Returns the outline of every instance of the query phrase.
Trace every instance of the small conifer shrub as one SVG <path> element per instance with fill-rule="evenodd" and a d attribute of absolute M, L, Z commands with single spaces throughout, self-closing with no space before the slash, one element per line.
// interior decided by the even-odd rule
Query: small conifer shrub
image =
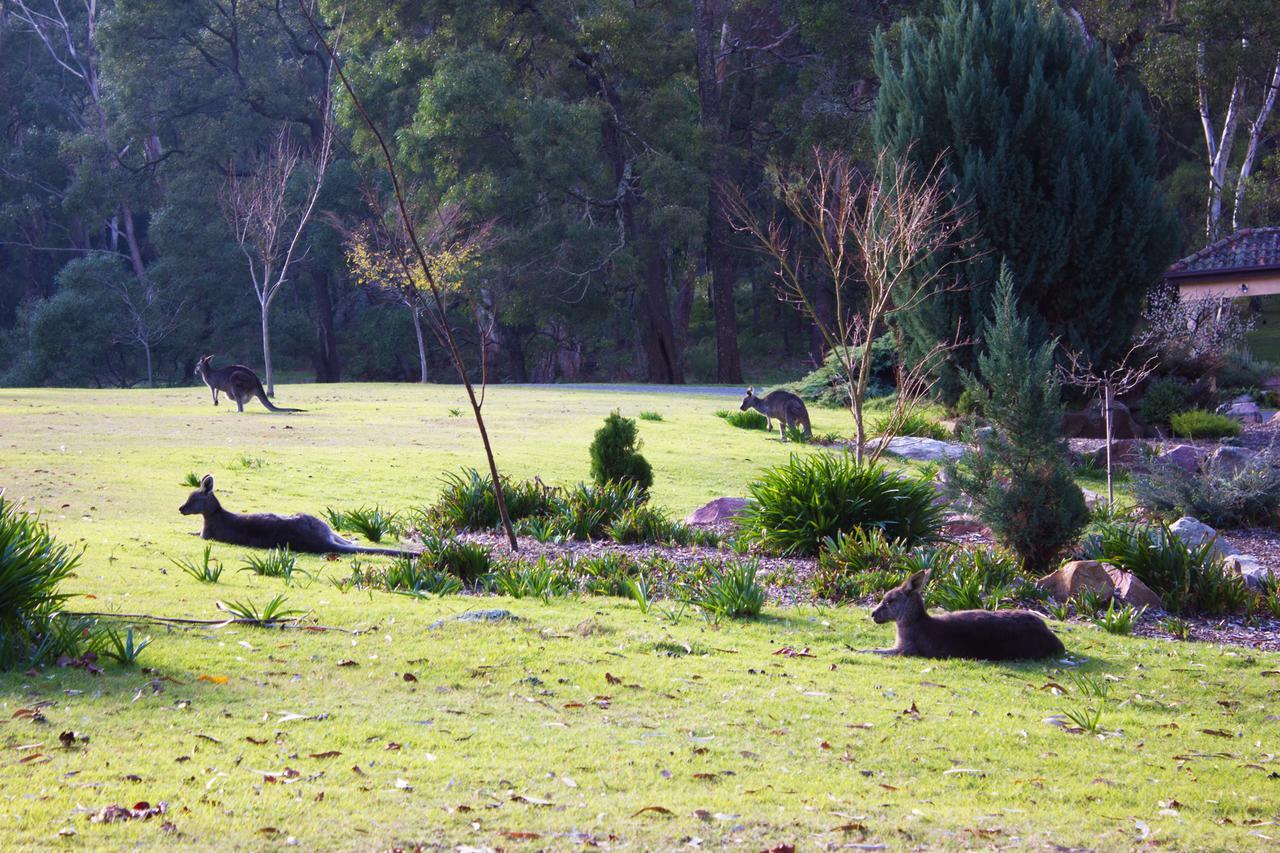
<path fill-rule="evenodd" d="M 605 419 L 604 424 L 595 434 L 590 450 L 592 476 L 596 483 L 621 482 L 633 483 L 646 490 L 652 486 L 653 474 L 651 466 L 639 451 L 641 446 L 635 420 L 624 417 L 616 410 Z"/>

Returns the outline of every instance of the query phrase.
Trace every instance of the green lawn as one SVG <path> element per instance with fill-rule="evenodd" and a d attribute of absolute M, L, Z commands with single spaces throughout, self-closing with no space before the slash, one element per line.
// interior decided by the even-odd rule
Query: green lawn
<path fill-rule="evenodd" d="M 214 545 L 227 570 L 218 586 L 199 585 L 169 562 L 199 553 L 198 521 L 178 515 L 186 472 L 213 472 L 226 506 L 239 510 L 311 511 L 377 502 L 392 509 L 427 504 L 442 472 L 482 462 L 459 389 L 444 386 L 284 386 L 278 401 L 313 411 L 290 417 L 211 406 L 203 389 L 152 391 L 0 391 L 0 487 L 44 513 L 55 535 L 87 547 L 70 608 L 213 619 L 215 599 L 265 600 L 279 592 L 339 632 L 144 628 L 153 640 L 138 671 L 109 666 L 102 677 L 59 668 L 0 676 L 0 838 L 5 849 L 160 847 L 263 849 L 296 840 L 304 848 L 383 849 L 420 843 L 518 849 L 653 848 L 794 845 L 1067 846 L 1265 849 L 1280 835 L 1280 656 L 1206 646 L 1111 637 L 1092 627 L 1057 625 L 1080 667 L 883 659 L 850 651 L 892 642 L 860 609 L 769 610 L 759 621 L 712 625 L 693 614 L 602 598 L 543 602 L 455 597 L 422 602 L 383 593 L 340 593 L 323 576 L 345 573 L 347 562 L 299 558 L 318 581 L 294 587 L 239 571 L 242 549 Z M 486 407 L 504 471 L 560 484 L 585 477 L 590 434 L 609 410 L 662 412 L 663 422 L 640 421 L 658 502 L 681 514 L 715 495 L 743 494 L 750 477 L 794 449 L 763 433 L 731 429 L 712 414 L 735 399 L 494 387 Z M 168 802 L 168 813 L 145 822 L 99 824 L 88 818 L 105 805 Z M 476 607 L 505 607 L 519 622 L 430 626 L 435 620 Z M 1072 734 L 1045 720 L 1084 707 L 1101 708 L 1098 734 Z M 1106 699 L 1083 697 L 1072 668 L 1105 678 Z M 846 414 L 817 411 L 814 431 L 848 430 Z M 87 735 L 88 745 L 60 746 L 64 730 Z M 44 723 L 18 712 L 39 707 Z M 777 655 L 786 646 L 814 657 Z"/>

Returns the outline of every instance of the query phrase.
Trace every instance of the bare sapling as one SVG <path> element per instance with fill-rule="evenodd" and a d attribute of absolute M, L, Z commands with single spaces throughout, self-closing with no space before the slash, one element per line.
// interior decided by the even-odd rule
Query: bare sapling
<path fill-rule="evenodd" d="M 956 213 L 949 200 L 940 162 L 921 176 L 913 164 L 883 155 L 868 176 L 847 155 L 814 147 L 810 167 L 775 170 L 776 186 L 784 213 L 766 221 L 758 217 L 740 188 L 727 187 L 728 215 L 736 231 L 749 235 L 760 250 L 777 264 L 774 289 L 780 301 L 795 306 L 814 326 L 839 363 L 855 431 L 855 452 L 858 462 L 877 460 L 895 431 L 927 396 L 930 375 L 947 353 L 963 344 L 959 337 L 938 342 L 921 358 L 900 370 L 899 394 L 892 413 L 882 426 L 882 439 L 869 449 L 863 407 L 871 378 L 871 346 L 876 338 L 890 329 L 898 315 L 915 309 L 932 294 L 955 287 L 950 268 L 962 261 L 964 215 Z M 830 312 L 818 309 L 817 289 L 825 287 L 833 302 Z"/>
<path fill-rule="evenodd" d="M 482 353 L 481 392 L 477 394 L 455 334 L 448 320 L 443 289 L 435 274 L 409 208 L 393 155 L 385 137 L 366 109 L 345 72 L 333 45 L 326 39 L 312 9 L 302 0 L 298 0 L 299 7 L 315 37 L 329 55 L 332 69 L 337 75 L 361 120 L 377 142 L 391 185 L 399 223 L 407 240 L 429 299 L 429 309 L 434 312 L 432 319 L 465 390 L 480 436 L 490 472 L 492 487 L 499 515 L 512 552 L 518 551 L 519 546 L 505 500 L 501 479 L 482 411 L 487 374 L 484 366 L 487 360 Z M 482 340 L 488 339 L 489 335 L 484 334 Z"/>
<path fill-rule="evenodd" d="M 1150 355 L 1145 358 L 1140 354 L 1146 350 L 1147 339 L 1141 337 L 1111 368 L 1099 368 L 1092 365 L 1082 354 L 1075 352 L 1066 352 L 1066 363 L 1058 367 L 1063 383 L 1082 388 L 1087 394 L 1099 394 L 1104 417 L 1105 449 L 1105 462 L 1107 489 L 1107 504 L 1109 509 L 1114 507 L 1112 444 L 1113 445 L 1113 411 L 1117 398 L 1135 389 L 1151 375 L 1158 365 L 1158 356 Z"/>

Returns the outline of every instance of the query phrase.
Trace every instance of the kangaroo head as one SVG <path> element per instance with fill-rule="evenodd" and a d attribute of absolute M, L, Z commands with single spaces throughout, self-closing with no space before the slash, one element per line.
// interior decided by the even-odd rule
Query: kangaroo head
<path fill-rule="evenodd" d="M 199 488 L 192 492 L 185 503 L 179 508 L 182 515 L 205 514 L 221 508 L 214 494 L 214 482 L 211 474 L 206 474 L 202 480 Z"/>
<path fill-rule="evenodd" d="M 195 369 L 197 373 L 203 376 L 211 369 L 211 362 L 214 355 L 210 354 L 201 358 L 197 361 Z"/>
<path fill-rule="evenodd" d="M 746 390 L 746 394 L 741 404 L 740 409 L 742 411 L 747 411 L 755 400 L 754 387 L 750 387 Z"/>
<path fill-rule="evenodd" d="M 872 612 L 872 618 L 877 623 L 895 622 L 924 612 L 922 590 L 929 580 L 930 572 L 925 570 L 912 573 L 904 582 L 887 593 L 879 604 Z"/>

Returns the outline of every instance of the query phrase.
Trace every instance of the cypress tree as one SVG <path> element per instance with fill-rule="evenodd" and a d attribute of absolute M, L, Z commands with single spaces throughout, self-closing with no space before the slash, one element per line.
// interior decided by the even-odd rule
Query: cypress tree
<path fill-rule="evenodd" d="M 990 303 L 997 264 L 1005 257 L 1018 283 L 1018 304 L 1029 325 L 1032 342 L 1057 338 L 1095 364 L 1107 364 L 1126 350 L 1148 289 L 1157 282 L 1179 249 L 1176 220 L 1157 183 L 1155 137 L 1138 98 L 1118 81 L 1104 54 L 1086 47 L 1078 33 L 1057 10 L 1043 12 L 1033 0 L 950 0 L 930 27 L 906 22 L 894 58 L 884 37 L 876 39 L 876 70 L 882 83 L 873 124 L 874 144 L 927 170 L 939 157 L 949 173 L 955 203 L 965 209 L 978 258 L 957 266 L 960 288 L 936 294 L 901 320 L 909 360 L 955 332 L 959 320 L 964 336 L 977 336 L 977 319 Z M 942 377 L 942 395 L 952 402 L 961 390 L 957 366 L 973 369 L 976 347 L 960 352 Z"/>
<path fill-rule="evenodd" d="M 1002 265 L 995 290 L 993 317 L 985 326 L 986 351 L 978 357 L 978 376 L 962 373 L 965 386 L 982 407 L 995 428 L 977 449 L 946 469 L 951 490 L 970 497 L 979 516 L 1002 544 L 1016 552 L 1029 570 L 1043 572 L 1074 543 L 1089 517 L 1080 488 L 1075 484 L 1067 463 L 1067 447 L 1061 432 L 1063 410 L 1054 365 L 1054 341 L 1032 344 L 1028 321 L 1018 315 L 1013 277 L 1007 264 Z"/>

